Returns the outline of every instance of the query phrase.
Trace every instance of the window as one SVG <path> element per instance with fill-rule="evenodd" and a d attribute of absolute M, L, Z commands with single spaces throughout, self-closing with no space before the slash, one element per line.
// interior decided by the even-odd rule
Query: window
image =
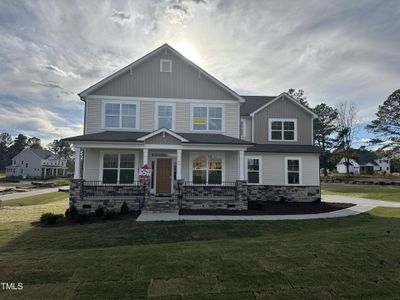
<path fill-rule="evenodd" d="M 300 158 L 285 158 L 286 164 L 286 184 L 291 185 L 300 185 L 301 183 L 301 162 Z"/>
<path fill-rule="evenodd" d="M 246 135 L 246 121 L 243 119 L 241 119 L 240 122 L 240 137 L 245 137 Z"/>
<path fill-rule="evenodd" d="M 272 141 L 276 140 L 279 141 L 297 141 L 297 120 L 295 119 L 269 119 L 269 140 Z"/>
<path fill-rule="evenodd" d="M 172 60 L 168 60 L 162 59 L 160 61 L 160 72 L 172 72 Z"/>
<path fill-rule="evenodd" d="M 222 178 L 223 176 L 222 171 L 223 161 L 223 157 L 219 155 L 209 154 L 195 154 L 192 158 L 192 180 L 194 184 L 222 184 Z"/>
<path fill-rule="evenodd" d="M 175 130 L 175 105 L 171 104 L 157 103 L 156 106 L 156 116 L 155 121 L 156 119 L 156 124 L 155 129 L 164 128 L 170 129 L 171 130 Z"/>
<path fill-rule="evenodd" d="M 28 163 L 27 164 L 26 162 L 25 167 L 28 168 Z"/>
<path fill-rule="evenodd" d="M 107 183 L 109 184 L 116 183 L 125 184 L 129 183 L 133 183 L 134 179 L 135 165 L 135 154 L 124 154 L 108 153 L 103 154 L 103 183 Z"/>
<path fill-rule="evenodd" d="M 214 106 L 196 105 L 192 107 L 192 130 L 215 131 L 223 131 L 223 106 Z"/>
<path fill-rule="evenodd" d="M 260 172 L 261 168 L 260 169 L 261 163 L 261 159 L 258 157 L 247 157 L 246 162 L 247 160 L 246 168 L 247 176 L 247 180 L 249 184 L 260 184 L 261 182 L 261 176 Z"/>
<path fill-rule="evenodd" d="M 137 104 L 111 103 L 105 103 L 105 115 L 104 122 L 105 128 L 137 128 Z"/>

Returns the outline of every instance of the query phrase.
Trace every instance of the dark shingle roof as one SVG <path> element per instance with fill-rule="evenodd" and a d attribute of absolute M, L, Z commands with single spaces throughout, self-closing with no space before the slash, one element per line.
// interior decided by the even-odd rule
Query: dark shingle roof
<path fill-rule="evenodd" d="M 365 165 L 369 163 L 374 164 L 372 165 L 378 166 L 378 165 L 375 161 L 376 155 L 375 155 L 372 153 L 362 153 L 362 151 L 359 155 L 359 157 L 355 159 L 359 165 Z"/>
<path fill-rule="evenodd" d="M 152 132 L 133 132 L 111 131 L 102 132 L 78 136 L 73 137 L 64 139 L 66 141 L 72 141 L 70 142 L 79 141 L 85 142 L 90 141 L 117 142 L 138 142 L 137 139 Z M 220 134 L 194 133 L 176 133 L 190 142 L 188 143 L 209 144 L 231 144 L 252 145 L 252 143 L 242 140 Z"/>
<path fill-rule="evenodd" d="M 51 151 L 43 149 L 36 149 L 30 148 L 30 150 L 36 154 L 38 156 L 43 159 L 45 159 L 53 155 L 54 155 Z"/>
<path fill-rule="evenodd" d="M 240 111 L 240 115 L 243 116 L 248 116 L 253 112 L 261 107 L 265 104 L 271 101 L 277 97 L 278 96 L 240 96 L 246 100 L 244 104 L 241 106 Z"/>
<path fill-rule="evenodd" d="M 321 149 L 318 147 L 311 145 L 292 145 L 272 144 L 258 144 L 248 148 L 246 152 L 260 152 L 281 153 L 320 153 Z"/>

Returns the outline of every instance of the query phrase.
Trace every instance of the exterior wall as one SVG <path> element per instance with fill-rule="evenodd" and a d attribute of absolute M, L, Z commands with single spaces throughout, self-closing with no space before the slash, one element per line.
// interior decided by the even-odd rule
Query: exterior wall
<path fill-rule="evenodd" d="M 254 185 L 247 185 L 248 194 L 247 195 L 249 208 L 263 208 L 263 203 L 273 201 L 276 202 L 312 202 L 321 201 L 320 186 L 276 186 Z"/>
<path fill-rule="evenodd" d="M 262 163 L 262 171 L 261 169 L 262 183 L 263 185 L 280 186 L 285 185 L 285 157 L 297 157 L 301 158 L 302 164 L 301 174 L 302 176 L 302 185 L 307 186 L 319 186 L 319 154 L 289 153 L 254 153 L 246 152 L 244 157 L 251 156 L 260 156 Z M 246 158 L 245 161 L 246 164 Z"/>
<path fill-rule="evenodd" d="M 245 121 L 245 136 L 241 137 L 242 140 L 251 141 L 252 139 L 252 128 L 251 117 L 243 117 L 242 115 L 241 119 Z"/>
<path fill-rule="evenodd" d="M 306 111 L 295 104 L 284 96 L 254 115 L 254 142 L 261 144 L 292 144 L 311 145 L 313 144 L 312 125 L 313 120 L 311 114 Z M 268 120 L 271 118 L 284 118 L 297 119 L 297 141 L 269 141 L 269 135 Z"/>
<path fill-rule="evenodd" d="M 140 110 L 139 117 L 139 129 L 108 129 L 106 130 L 126 131 L 140 131 L 151 132 L 155 130 L 155 121 L 156 99 L 153 100 L 142 100 L 134 101 L 139 103 Z M 87 114 L 85 130 L 86 130 L 85 134 L 100 132 L 105 130 L 102 126 L 103 111 L 102 99 L 92 98 L 86 99 L 87 105 Z M 221 104 L 225 106 L 225 132 L 215 132 L 238 138 L 239 136 L 239 122 L 238 120 L 239 104 L 235 102 L 229 103 L 221 103 L 215 101 L 216 104 Z M 176 110 L 175 131 L 183 133 L 187 132 L 191 132 L 190 116 L 191 114 L 190 109 L 191 103 L 187 102 L 175 102 Z M 194 132 L 202 132 L 200 131 L 191 131 Z M 198 104 L 202 104 L 199 100 Z M 174 103 L 172 101 L 167 103 Z"/>
<path fill-rule="evenodd" d="M 97 149 L 84 149 L 84 160 L 83 177 L 85 180 L 92 181 L 97 181 L 99 180 L 100 160 L 100 151 Z"/>
<path fill-rule="evenodd" d="M 25 150 L 21 152 L 12 159 L 12 163 L 13 165 L 15 159 L 16 161 L 16 166 L 20 166 L 18 169 L 18 174 L 10 174 L 10 176 L 34 177 L 40 177 L 41 175 L 41 159 L 30 150 L 28 149 Z M 28 163 L 28 168 L 26 168 L 26 163 Z"/>
<path fill-rule="evenodd" d="M 132 76 L 129 70 L 96 90 L 91 94 L 100 95 L 117 96 L 167 98 L 200 99 L 212 99 L 228 100 L 235 99 L 232 95 L 214 83 L 204 75 L 200 75 L 197 70 L 170 52 L 160 51 L 151 58 L 136 66 L 132 71 Z M 168 73 L 160 73 L 160 59 L 167 59 L 172 60 L 172 72 Z"/>
<path fill-rule="evenodd" d="M 360 171 L 359 165 L 358 164 L 354 159 L 350 159 L 350 161 L 352 165 L 349 166 L 349 173 L 351 173 L 358 174 Z M 337 172 L 341 174 L 345 174 L 347 173 L 347 169 L 345 164 L 344 163 L 344 158 L 342 158 L 340 162 L 336 165 Z"/>

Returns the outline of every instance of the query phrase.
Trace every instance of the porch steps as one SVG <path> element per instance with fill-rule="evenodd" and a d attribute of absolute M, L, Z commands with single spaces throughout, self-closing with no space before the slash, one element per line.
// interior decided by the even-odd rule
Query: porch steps
<path fill-rule="evenodd" d="M 174 197 L 157 197 L 153 196 L 145 202 L 142 211 L 147 212 L 177 212 L 179 209 L 177 201 Z"/>

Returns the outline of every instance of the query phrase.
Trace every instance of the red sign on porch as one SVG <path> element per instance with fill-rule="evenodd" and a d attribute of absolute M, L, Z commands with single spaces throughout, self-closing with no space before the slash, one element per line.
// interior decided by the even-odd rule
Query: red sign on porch
<path fill-rule="evenodd" d="M 139 180 L 142 182 L 149 182 L 151 177 L 152 169 L 146 164 L 141 168 L 139 170 Z"/>

